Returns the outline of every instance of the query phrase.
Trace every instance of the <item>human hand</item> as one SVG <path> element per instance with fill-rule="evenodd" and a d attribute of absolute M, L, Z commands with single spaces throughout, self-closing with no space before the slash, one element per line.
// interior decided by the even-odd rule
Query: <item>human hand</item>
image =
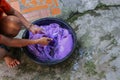
<path fill-rule="evenodd" d="M 36 25 L 31 24 L 29 28 L 28 29 L 34 34 L 39 33 L 43 33 L 42 30 L 44 30 Z"/>
<path fill-rule="evenodd" d="M 39 39 L 38 38 L 37 43 L 43 45 L 44 46 L 49 44 L 51 40 L 52 42 L 53 39 L 45 37 L 43 37 Z"/>

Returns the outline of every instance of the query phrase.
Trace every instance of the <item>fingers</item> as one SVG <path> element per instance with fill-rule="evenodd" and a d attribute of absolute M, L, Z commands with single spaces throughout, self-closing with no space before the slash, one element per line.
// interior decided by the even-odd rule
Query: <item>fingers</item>
<path fill-rule="evenodd" d="M 47 41 L 52 41 L 54 39 L 48 38 L 47 37 Z"/>
<path fill-rule="evenodd" d="M 39 32 L 36 30 L 35 29 L 34 34 L 37 34 Z"/>
<path fill-rule="evenodd" d="M 35 27 L 37 28 L 32 29 L 32 33 L 35 34 L 40 33 L 44 33 L 44 30 L 41 28 Z"/>
<path fill-rule="evenodd" d="M 41 32 L 43 29 L 37 26 L 38 25 L 33 25 L 30 29 L 30 31 L 34 34 Z"/>
<path fill-rule="evenodd" d="M 39 28 L 38 31 L 38 33 L 44 34 L 44 29 L 43 28 Z"/>
<path fill-rule="evenodd" d="M 41 28 L 39 28 L 40 31 L 41 29 L 41 31 L 45 29 Z"/>

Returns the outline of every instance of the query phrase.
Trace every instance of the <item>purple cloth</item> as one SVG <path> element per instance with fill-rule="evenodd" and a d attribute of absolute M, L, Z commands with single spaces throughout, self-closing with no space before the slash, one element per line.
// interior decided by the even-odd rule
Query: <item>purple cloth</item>
<path fill-rule="evenodd" d="M 54 39 L 48 44 L 50 45 L 44 46 L 39 45 L 41 44 L 30 45 L 28 46 L 30 51 L 32 52 L 34 56 L 37 56 L 35 57 L 44 62 L 48 61 L 46 62 L 49 62 L 59 60 L 60 60 L 67 56 L 70 52 L 72 50 L 73 42 L 71 34 L 69 34 L 68 30 L 60 27 L 61 26 L 55 23 L 51 23 L 53 24 L 41 26 L 39 27 L 43 28 L 43 33 L 31 34 L 33 33 L 29 32 L 30 36 L 29 34 L 29 39 L 38 39 L 42 37 L 48 37 Z"/>

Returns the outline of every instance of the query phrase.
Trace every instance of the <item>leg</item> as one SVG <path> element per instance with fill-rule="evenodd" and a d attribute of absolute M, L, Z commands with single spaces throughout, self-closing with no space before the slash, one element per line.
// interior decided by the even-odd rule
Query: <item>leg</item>
<path fill-rule="evenodd" d="M 1 25 L 0 29 L 0 33 L 6 36 L 11 37 L 15 37 L 19 32 L 21 28 L 22 24 L 21 22 L 17 17 L 13 16 L 7 16 L 3 17 L 0 21 L 0 25 Z"/>
<path fill-rule="evenodd" d="M 0 48 L 0 59 L 4 59 L 8 67 L 12 67 L 11 68 L 16 66 L 20 64 L 20 62 L 16 59 L 12 59 L 14 58 L 10 57 L 9 52 L 4 49 L 5 48 Z"/>

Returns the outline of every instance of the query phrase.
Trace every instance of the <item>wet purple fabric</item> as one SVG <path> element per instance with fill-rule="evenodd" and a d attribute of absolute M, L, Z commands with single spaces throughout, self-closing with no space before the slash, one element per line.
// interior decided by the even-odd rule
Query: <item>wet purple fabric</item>
<path fill-rule="evenodd" d="M 70 52 L 72 50 L 73 42 L 71 34 L 69 33 L 67 29 L 61 28 L 60 25 L 56 24 L 57 23 L 53 23 L 49 25 L 39 26 L 39 27 L 43 28 L 43 33 L 31 34 L 33 33 L 29 32 L 30 36 L 29 34 L 29 39 L 38 39 L 42 37 L 48 37 L 54 39 L 46 46 L 41 46 L 40 44 L 30 45 L 28 46 L 30 51 L 31 51 L 34 56 L 40 60 L 44 62 L 49 61 L 51 62 L 52 61 L 60 60 L 67 56 Z"/>

